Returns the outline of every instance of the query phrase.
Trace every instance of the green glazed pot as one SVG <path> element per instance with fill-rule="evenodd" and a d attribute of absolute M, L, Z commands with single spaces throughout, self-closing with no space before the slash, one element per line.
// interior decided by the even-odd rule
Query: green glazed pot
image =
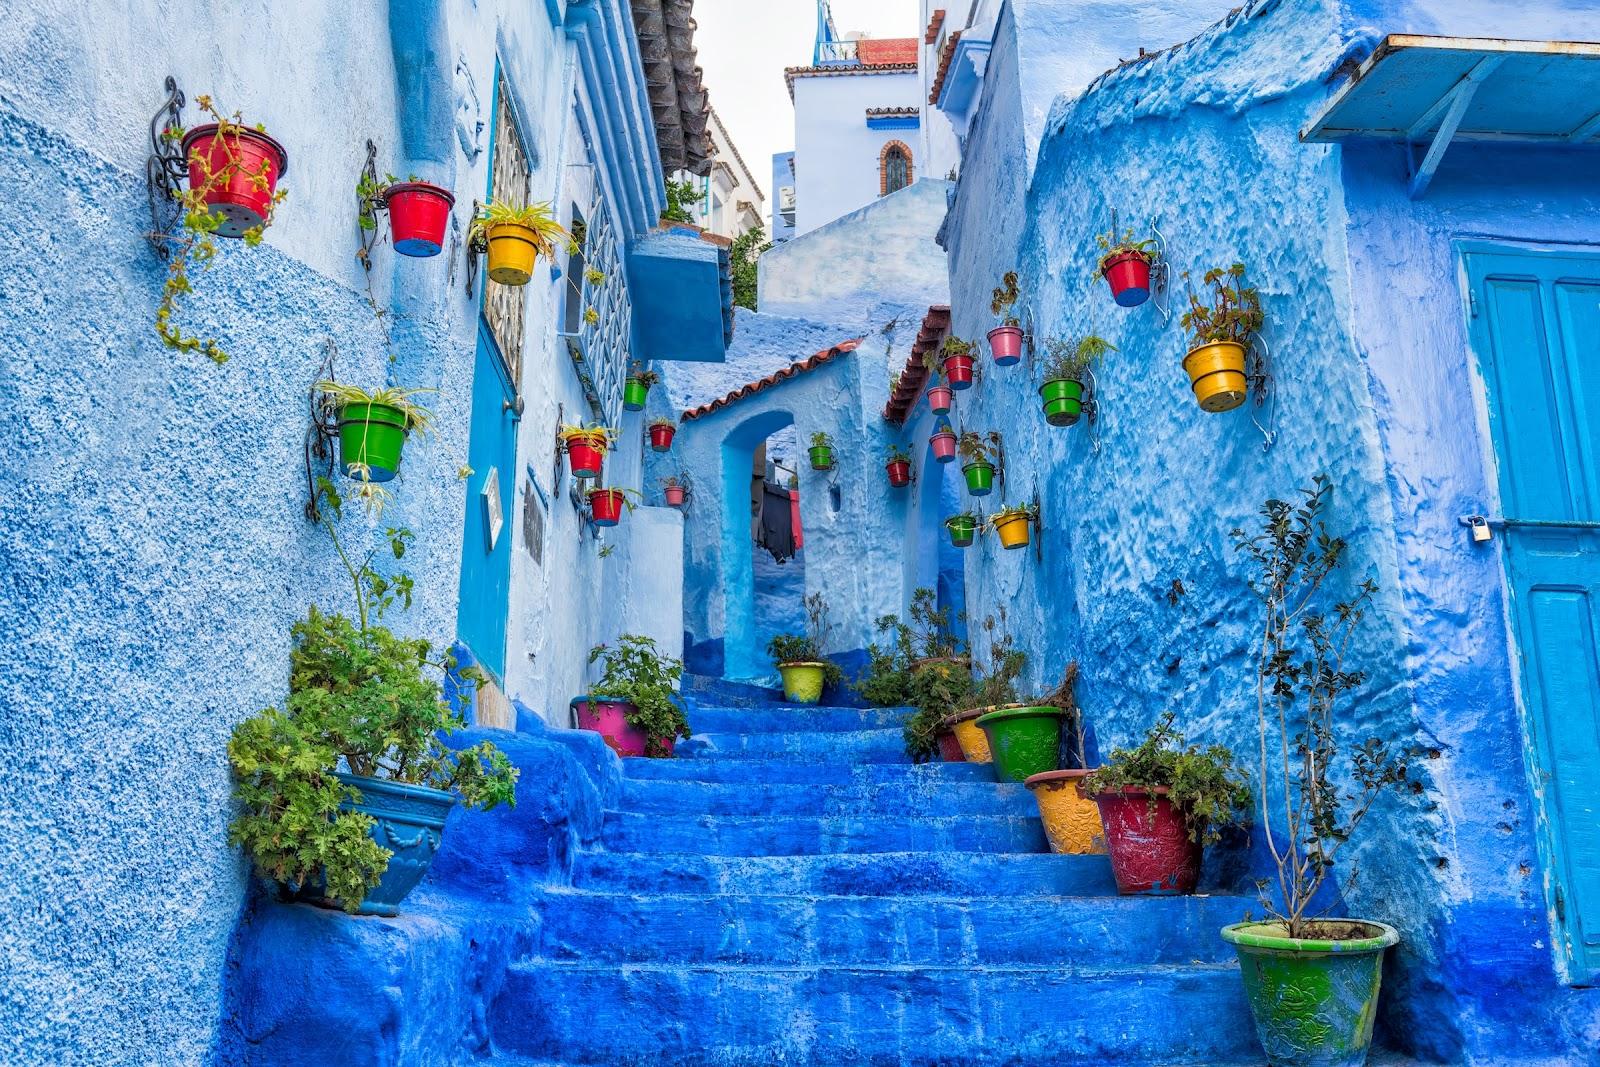
<path fill-rule="evenodd" d="M 630 378 L 626 380 L 624 392 L 624 410 L 635 411 L 644 410 L 650 386 L 635 378 Z"/>
<path fill-rule="evenodd" d="M 994 467 L 986 461 L 981 461 L 964 465 L 963 472 L 966 478 L 969 494 L 973 496 L 985 496 L 992 492 L 994 477 Z"/>
<path fill-rule="evenodd" d="M 830 470 L 833 466 L 833 455 L 831 446 L 814 446 L 809 449 L 809 454 L 811 465 L 815 470 Z"/>
<path fill-rule="evenodd" d="M 399 409 L 386 404 L 352 403 L 340 410 L 339 426 L 342 471 L 349 477 L 358 477 L 351 469 L 363 463 L 370 469 L 369 479 L 373 482 L 386 482 L 395 478 L 400 465 L 406 434 L 406 415 Z"/>
<path fill-rule="evenodd" d="M 1039 392 L 1043 401 L 1045 417 L 1048 424 L 1054 426 L 1070 426 L 1078 421 L 1082 413 L 1083 384 L 1079 381 L 1070 379 L 1052 379 L 1041 386 Z"/>
<path fill-rule="evenodd" d="M 1353 940 L 1293 939 L 1283 935 L 1281 923 L 1245 922 L 1222 928 L 1222 937 L 1236 949 L 1259 1038 L 1272 1067 L 1360 1067 L 1367 1059 L 1381 982 L 1384 950 L 1400 941 L 1395 928 L 1373 921 L 1349 920 L 1369 935 Z"/>
<path fill-rule="evenodd" d="M 977 520 L 975 516 L 967 514 L 950 517 L 945 523 L 954 546 L 963 548 L 971 546 L 974 542 Z"/>
<path fill-rule="evenodd" d="M 1031 706 L 1003 708 L 978 717 L 976 724 L 983 729 L 988 739 L 998 780 L 1004 782 L 1022 782 L 1034 774 L 1058 769 L 1058 758 L 1064 712 L 1056 707 Z"/>

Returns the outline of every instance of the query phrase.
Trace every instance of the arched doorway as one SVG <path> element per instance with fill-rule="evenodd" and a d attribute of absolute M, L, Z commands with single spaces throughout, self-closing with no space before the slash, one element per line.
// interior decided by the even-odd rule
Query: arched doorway
<path fill-rule="evenodd" d="M 938 609 L 949 609 L 954 632 L 962 640 L 966 640 L 965 613 L 965 551 L 953 545 L 944 524 L 945 519 L 968 509 L 958 463 L 939 463 L 934 457 L 931 446 L 925 443 L 919 473 L 911 542 L 916 548 L 914 565 L 907 570 L 904 600 L 907 604 L 916 588 L 925 587 L 935 589 Z"/>
<path fill-rule="evenodd" d="M 729 432 L 722 445 L 722 484 L 721 558 L 723 599 L 724 675 L 733 680 L 759 680 L 774 674 L 765 646 L 776 633 L 804 633 L 805 575 L 803 557 L 786 517 L 798 515 L 797 494 L 798 451 L 791 413 L 782 410 L 758 413 Z"/>

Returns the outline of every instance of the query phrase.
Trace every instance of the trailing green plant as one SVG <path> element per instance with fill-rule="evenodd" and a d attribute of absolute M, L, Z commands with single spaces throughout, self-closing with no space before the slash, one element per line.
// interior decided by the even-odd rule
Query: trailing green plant
<path fill-rule="evenodd" d="M 273 706 L 236 725 L 228 747 L 238 813 L 229 828 L 230 842 L 244 848 L 262 873 L 291 890 L 322 883 L 322 894 L 353 913 L 382 877 L 393 853 L 368 836 L 374 819 L 348 809 L 362 794 L 335 776 L 341 762 L 351 775 L 450 791 L 468 807 L 482 809 L 513 802 L 517 769 L 488 741 L 456 752 L 441 737 L 465 727 L 464 707 L 471 695 L 458 689 L 454 706 L 444 700 L 439 678 L 456 669 L 451 656 L 436 656 L 428 640 L 400 637 L 376 622 L 391 606 L 411 606 L 413 581 L 403 572 L 385 574 L 376 568 L 377 548 L 358 559 L 347 550 L 338 532 L 343 503 L 331 480 L 318 479 L 319 514 L 352 583 L 358 621 L 310 607 L 305 618 L 292 626 L 289 692 L 282 711 Z M 413 538 L 408 530 L 389 529 L 385 546 L 398 562 Z M 463 670 L 457 677 L 468 683 L 477 675 Z"/>
<path fill-rule="evenodd" d="M 213 212 L 206 198 L 242 177 L 262 193 L 271 187 L 268 162 L 263 161 L 260 171 L 249 171 L 236 150 L 238 136 L 246 129 L 241 114 L 224 115 L 207 94 L 195 98 L 196 106 L 217 125 L 207 153 L 200 152 L 198 144 L 190 147 L 186 163 L 192 176 L 195 171 L 205 172 L 199 184 L 189 183 L 177 193 L 180 216 L 177 233 L 164 238 L 168 246 L 167 274 L 155 318 L 155 329 L 165 347 L 181 352 L 199 352 L 220 366 L 230 357 L 216 339 L 187 333 L 173 321 L 181 299 L 194 293 L 193 273 L 209 270 L 218 250 L 214 237 L 226 219 L 222 214 Z M 272 225 L 277 207 L 287 196 L 287 191 L 279 188 L 272 193 L 265 220 L 240 235 L 247 248 L 260 246 L 266 229 Z M 187 131 L 183 127 L 172 126 L 163 131 L 163 140 L 181 145 Z M 225 160 L 215 171 L 208 163 L 219 151 Z M 264 127 L 257 123 L 252 129 L 264 133 Z"/>
<path fill-rule="evenodd" d="M 648 390 L 660 382 L 660 374 L 640 363 L 636 362 L 631 365 L 627 375 L 628 379 L 644 385 Z"/>
<path fill-rule="evenodd" d="M 757 309 L 759 275 L 757 261 L 762 254 L 771 249 L 772 243 L 767 240 L 764 227 L 758 226 L 735 238 L 730 248 L 730 261 L 735 305 L 743 307 L 753 311 Z"/>
<path fill-rule="evenodd" d="M 1099 365 L 1108 354 L 1117 351 L 1116 347 L 1097 335 L 1089 334 L 1073 340 L 1051 337 L 1046 341 L 1047 359 L 1044 371 L 1044 381 L 1064 380 L 1081 381 L 1084 375 Z"/>
<path fill-rule="evenodd" d="M 699 183 L 691 179 L 680 181 L 666 180 L 665 189 L 667 205 L 660 217 L 666 221 L 690 224 L 695 224 L 695 216 L 691 209 L 699 206 L 706 199 L 706 193 L 699 187 Z"/>
<path fill-rule="evenodd" d="M 833 440 L 829 434 L 821 431 L 817 431 L 812 434 L 810 438 L 810 447 L 815 448 L 831 448 L 833 445 Z"/>
<path fill-rule="evenodd" d="M 364 231 L 374 231 L 377 227 L 377 212 L 384 204 L 386 191 L 392 186 L 400 183 L 401 179 L 392 174 L 387 174 L 381 179 L 363 172 L 356 185 L 356 193 L 359 205 L 358 214 L 358 226 Z M 414 174 L 409 174 L 405 180 L 411 184 L 424 180 Z M 358 258 L 366 260 L 365 251 L 358 252 Z"/>
<path fill-rule="evenodd" d="M 1275 863 L 1282 908 L 1263 890 L 1263 899 L 1272 918 L 1284 923 L 1291 938 L 1309 937 L 1315 921 L 1305 915 L 1321 886 L 1334 873 L 1336 856 L 1385 790 L 1409 782 L 1407 756 L 1374 735 L 1361 743 L 1340 744 L 1338 718 L 1342 705 L 1367 683 L 1366 672 L 1345 668 L 1350 645 L 1379 588 L 1370 577 L 1343 599 L 1334 599 L 1327 586 L 1347 561 L 1348 542 L 1329 534 L 1323 518 L 1332 494 L 1332 482 L 1319 473 L 1295 502 L 1269 499 L 1260 507 L 1260 526 L 1252 531 L 1234 530 L 1235 548 L 1253 568 L 1248 582 L 1264 608 L 1255 668 L 1261 781 L 1260 818 Z M 1271 779 L 1281 790 L 1283 810 L 1277 813 L 1264 785 Z M 1340 788 L 1345 779 L 1355 788 Z"/>
<path fill-rule="evenodd" d="M 1222 828 L 1242 821 L 1251 799 L 1247 775 L 1226 747 L 1215 745 L 1206 748 L 1185 744 L 1185 737 L 1175 729 L 1175 712 L 1165 712 L 1136 748 L 1116 748 L 1102 766 L 1084 779 L 1084 790 L 1091 795 L 1128 789 L 1145 791 L 1164 786 L 1175 809 L 1183 815 L 1190 840 L 1207 846 L 1217 842 Z M 1153 794 L 1150 801 L 1152 809 L 1157 801 Z"/>
<path fill-rule="evenodd" d="M 892 443 L 887 446 L 886 453 L 887 458 L 885 463 L 910 462 L 910 454 L 907 448 L 897 443 Z"/>
<path fill-rule="evenodd" d="M 1096 242 L 1100 250 L 1096 273 L 1107 260 L 1126 253 L 1134 253 L 1142 256 L 1148 260 L 1154 260 L 1155 239 L 1139 239 L 1135 230 L 1130 227 L 1119 236 L 1115 230 L 1108 231 L 1096 235 Z"/>
<path fill-rule="evenodd" d="M 992 314 L 1002 318 L 1003 326 L 1014 327 L 1020 326 L 1020 321 L 1015 315 L 1013 309 L 1020 297 L 1018 285 L 1018 274 L 1014 269 L 1003 274 L 1002 285 L 993 289 L 991 305 Z"/>
<path fill-rule="evenodd" d="M 679 737 L 691 737 L 690 728 L 675 689 L 684 671 L 681 661 L 661 653 L 654 641 L 647 636 L 626 634 L 619 637 L 615 646 L 601 644 L 591 649 L 588 661 L 591 666 L 598 662 L 601 666 L 600 676 L 591 686 L 588 698 L 592 706 L 603 697 L 625 702 L 632 706 L 626 715 L 626 723 L 646 736 L 646 756 L 657 757 L 670 755 L 665 743 Z"/>
<path fill-rule="evenodd" d="M 1241 285 L 1246 271 L 1243 263 L 1236 263 L 1227 268 L 1213 268 L 1203 275 L 1203 284 L 1211 289 L 1210 300 L 1203 302 L 1193 291 L 1189 293 L 1190 308 L 1182 315 L 1181 324 L 1193 337 L 1192 347 L 1215 342 L 1232 342 L 1248 346 L 1251 338 L 1265 325 L 1258 289 Z"/>
<path fill-rule="evenodd" d="M 568 232 L 559 222 L 550 202 L 538 202 L 522 205 L 491 201 L 484 204 L 469 226 L 468 244 L 475 251 L 486 251 L 489 228 L 495 225 L 512 224 L 524 227 L 533 232 L 532 242 L 537 258 L 554 260 L 559 249 L 581 245 L 581 239 Z"/>
<path fill-rule="evenodd" d="M 371 391 L 358 386 L 325 379 L 315 383 L 314 389 L 341 411 L 352 405 L 369 404 L 388 406 L 401 413 L 404 418 L 406 431 L 424 437 L 434 429 L 434 416 L 431 410 L 416 401 L 415 397 L 437 391 L 429 388 L 391 386 Z M 375 517 L 380 516 L 393 497 L 386 485 L 371 479 L 371 466 L 357 458 L 348 461 L 347 472 L 357 483 L 356 494 L 368 512 Z"/>
<path fill-rule="evenodd" d="M 990 431 L 985 434 L 981 434 L 975 431 L 963 431 L 958 438 L 958 452 L 964 466 L 981 463 L 993 466 L 998 462 L 1002 445 L 1001 435 L 996 431 Z"/>

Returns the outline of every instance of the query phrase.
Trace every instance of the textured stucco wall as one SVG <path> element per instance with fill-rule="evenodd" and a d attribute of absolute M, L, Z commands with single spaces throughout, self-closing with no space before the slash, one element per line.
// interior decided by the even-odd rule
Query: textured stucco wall
<path fill-rule="evenodd" d="M 1250 3 L 1190 43 L 1112 74 L 1081 97 L 1062 97 L 1048 122 L 1021 215 L 985 220 L 976 191 L 1013 176 L 1027 120 L 1021 97 L 986 93 L 949 226 L 955 332 L 972 338 L 992 326 L 987 291 L 1007 264 L 1021 267 L 1037 338 L 1098 332 L 1120 347 L 1099 376 L 1100 420 L 1062 431 L 1043 424 L 1029 363 L 994 370 L 957 404 L 966 427 L 1005 430 L 1012 498 L 1042 497 L 1044 556 L 1000 552 L 992 536 L 967 555 L 969 613 L 978 619 L 1004 605 L 1033 658 L 1028 683 L 1048 686 L 1068 658 L 1082 665 L 1081 699 L 1105 743 L 1132 742 L 1166 708 L 1175 708 L 1191 735 L 1249 753 L 1255 744 L 1250 655 L 1255 608 L 1228 535 L 1269 495 L 1285 496 L 1323 470 L 1337 482 L 1331 526 L 1351 539 L 1350 581 L 1372 575 L 1383 589 L 1351 657 L 1372 675 L 1366 693 L 1348 708 L 1350 736 L 1380 735 L 1421 749 L 1418 795 L 1386 800 L 1343 859 L 1361 875 L 1346 891 L 1346 906 L 1401 928 L 1383 1011 L 1388 1038 L 1421 1054 L 1481 1062 L 1549 1056 L 1582 1063 L 1600 1016 L 1594 995 L 1557 986 L 1536 872 L 1518 723 L 1510 704 L 1494 566 L 1470 554 L 1453 517 L 1484 490 L 1481 446 L 1441 449 L 1441 440 L 1476 431 L 1450 237 L 1464 233 L 1593 240 L 1592 160 L 1577 154 L 1538 160 L 1519 185 L 1507 161 L 1528 167 L 1528 153 L 1490 154 L 1491 172 L 1475 171 L 1470 152 L 1447 159 L 1440 199 L 1415 208 L 1404 195 L 1399 156 L 1300 144 L 1295 133 L 1327 96 L 1334 68 L 1375 41 L 1356 16 L 1330 1 Z M 1186 344 L 1175 317 L 1166 325 L 1153 304 L 1125 312 L 1095 273 L 1094 232 L 1108 228 L 1113 207 L 1125 225 L 1160 224 L 1181 296 L 1183 273 L 1243 260 L 1265 299 L 1276 405 L 1208 416 L 1193 403 L 1180 363 Z M 1487 32 L 1486 9 L 1472 4 L 1455 25 L 1436 4 L 1425 13 L 1381 11 L 1381 30 L 1415 27 Z M 1187 592 L 1172 606 L 1165 595 L 1175 578 Z M 1269 452 L 1252 416 L 1277 434 Z M 1024 216 L 1028 226 L 1017 243 L 1007 230 Z M 1459 699 L 1469 692 L 1474 713 L 1463 721 Z M 999 44 L 989 70 L 1007 73 Z M 1498 35 L 1526 35 L 1500 18 Z M 1534 16 L 1552 30 L 1571 23 Z"/>
<path fill-rule="evenodd" d="M 0 638 L 15 652 L 5 687 L 0 846 L 0 943 L 6 961 L 0 1015 L 8 1062 L 201 1064 L 218 1033 L 226 945 L 245 898 L 245 866 L 225 841 L 229 786 L 224 747 L 234 722 L 283 697 L 290 625 L 310 603 L 349 611 L 347 587 L 325 537 L 301 516 L 307 393 L 330 340 L 340 381 L 433 387 L 439 434 L 411 442 L 387 524 L 410 526 L 418 538 L 404 563 L 416 580 L 416 607 L 391 623 L 446 646 L 454 639 L 465 491 L 455 472 L 466 459 L 476 315 L 458 248 L 425 262 L 376 251 L 370 298 L 388 314 L 395 358 L 389 362 L 356 253 L 354 188 L 367 136 L 379 143 L 378 170 L 425 175 L 456 191 L 458 227 L 485 187 L 496 49 L 522 108 L 537 198 L 549 198 L 569 168 L 561 164 L 570 47 L 555 34 L 543 5 L 442 4 L 448 23 L 416 23 L 406 41 L 448 47 L 407 70 L 429 93 L 400 91 L 385 5 L 274 9 L 272 25 L 206 4 L 138 2 L 118 8 L 49 2 L 10 12 L 0 25 L 0 255 L 7 264 L 0 428 L 12 446 L 0 462 Z M 570 421 L 580 409 L 579 385 L 552 333 L 561 284 L 541 274 L 530 287 L 518 470 L 503 472 L 515 566 L 507 687 L 540 714 L 565 719 L 567 698 L 584 686 L 583 651 L 615 633 L 632 589 L 628 526 L 606 537 L 620 547 L 604 562 L 550 473 L 558 406 Z M 147 125 L 169 71 L 192 99 L 203 92 L 263 123 L 289 149 L 288 198 L 262 249 L 227 246 L 185 311 L 189 325 L 220 331 L 234 358 L 224 367 L 163 351 L 151 328 L 164 268 L 145 245 Z M 531 564 L 522 540 L 522 473 L 531 470 L 552 502 L 542 568 Z M 638 416 L 631 417 L 612 478 L 639 478 Z M 345 536 L 364 542 L 376 533 L 356 514 Z M 432 122 L 441 95 L 455 122 Z"/>
<path fill-rule="evenodd" d="M 796 77 L 793 86 L 797 210 L 796 233 L 802 236 L 876 200 L 881 194 L 879 160 L 883 146 L 898 139 L 911 148 L 914 180 L 925 176 L 917 153 L 920 148 L 918 130 L 881 130 L 868 128 L 865 113 L 868 108 L 917 107 L 921 92 L 916 70 L 898 72 Z"/>

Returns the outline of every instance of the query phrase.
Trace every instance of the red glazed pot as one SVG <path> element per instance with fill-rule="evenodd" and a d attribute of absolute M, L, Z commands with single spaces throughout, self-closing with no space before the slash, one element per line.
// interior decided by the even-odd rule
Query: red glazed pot
<path fill-rule="evenodd" d="M 213 214 L 224 218 L 216 232 L 220 236 L 237 238 L 265 221 L 270 212 L 277 180 L 287 171 L 287 153 L 277 141 L 261 132 L 245 128 L 218 137 L 219 125 L 214 123 L 195 127 L 185 135 L 181 146 L 188 164 L 191 189 L 198 189 L 215 177 L 225 179 L 206 194 L 206 201 Z"/>
<path fill-rule="evenodd" d="M 954 390 L 964 390 L 971 387 L 973 378 L 973 358 L 969 355 L 953 355 L 946 357 L 944 364 L 945 374 L 950 383 L 950 388 Z"/>
<path fill-rule="evenodd" d="M 681 485 L 674 486 L 664 486 L 664 493 L 666 502 L 669 506 L 678 507 L 684 505 L 686 494 L 686 489 Z"/>
<path fill-rule="evenodd" d="M 634 707 L 630 703 L 598 697 L 592 706 L 587 698 L 576 698 L 570 703 L 576 713 L 580 728 L 601 734 L 606 744 L 622 757 L 643 757 L 647 750 L 646 734 L 627 724 L 626 715 Z M 676 737 L 671 737 L 662 742 L 666 755 L 672 755 Z"/>
<path fill-rule="evenodd" d="M 1133 307 L 1144 303 L 1150 296 L 1151 259 L 1147 254 L 1138 252 L 1125 252 L 1102 261 L 1101 270 L 1111 287 L 1115 302 L 1121 307 Z"/>
<path fill-rule="evenodd" d="M 675 427 L 663 424 L 658 424 L 649 426 L 649 434 L 652 448 L 656 451 L 663 452 L 670 450 L 671 444 L 675 434 Z"/>
<path fill-rule="evenodd" d="M 926 391 L 930 408 L 934 414 L 947 414 L 953 406 L 953 394 L 950 386 L 933 386 Z"/>
<path fill-rule="evenodd" d="M 965 762 L 966 758 L 958 740 L 953 732 L 946 731 L 940 733 L 937 737 L 942 762 Z"/>
<path fill-rule="evenodd" d="M 593 521 L 595 525 L 604 527 L 615 526 L 619 524 L 624 503 L 624 495 L 622 489 L 591 489 L 588 496 Z"/>
<path fill-rule="evenodd" d="M 1021 356 L 1023 332 L 1020 327 L 1007 325 L 996 328 L 987 334 L 995 364 L 999 366 L 1010 366 L 1018 362 Z"/>
<path fill-rule="evenodd" d="M 1202 845 L 1189 839 L 1186 821 L 1168 798 L 1168 788 L 1156 787 L 1146 790 L 1127 787 L 1118 792 L 1104 792 L 1094 797 L 1100 813 L 1119 893 L 1154 895 L 1192 894 L 1196 889 L 1202 861 Z"/>
<path fill-rule="evenodd" d="M 585 439 L 574 438 L 567 441 L 567 449 L 571 472 L 576 478 L 597 478 L 602 470 L 605 451 L 602 438 Z"/>
<path fill-rule="evenodd" d="M 911 470 L 909 462 L 904 460 L 896 460 L 886 463 L 886 469 L 891 487 L 902 488 L 909 484 L 911 479 Z"/>
<path fill-rule="evenodd" d="M 406 182 L 388 186 L 383 195 L 388 210 L 394 249 L 401 254 L 421 258 L 436 256 L 440 253 L 454 200 L 452 192 L 428 182 Z"/>
<path fill-rule="evenodd" d="M 936 460 L 941 463 L 949 463 L 955 459 L 957 451 L 957 437 L 953 431 L 948 430 L 933 434 L 930 438 L 930 444 Z"/>

